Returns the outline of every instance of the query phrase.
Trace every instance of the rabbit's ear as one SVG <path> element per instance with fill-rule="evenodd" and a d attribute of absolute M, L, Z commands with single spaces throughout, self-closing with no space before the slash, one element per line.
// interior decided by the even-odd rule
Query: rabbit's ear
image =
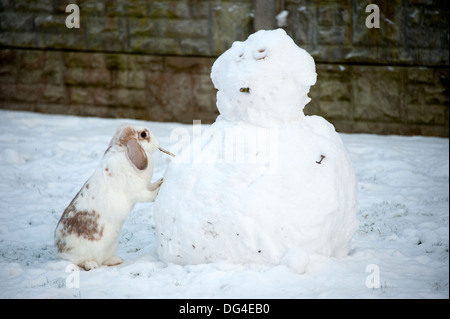
<path fill-rule="evenodd" d="M 126 145 L 127 149 L 126 153 L 128 158 L 133 165 L 139 170 L 144 170 L 147 168 L 148 164 L 148 159 L 146 154 L 143 148 L 142 147 L 135 138 L 130 138 L 132 139 L 129 139 Z"/>

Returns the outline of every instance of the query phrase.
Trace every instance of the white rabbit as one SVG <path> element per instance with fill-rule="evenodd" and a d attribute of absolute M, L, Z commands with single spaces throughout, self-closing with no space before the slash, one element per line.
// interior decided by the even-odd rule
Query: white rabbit
<path fill-rule="evenodd" d="M 121 263 L 122 259 L 115 255 L 118 244 L 118 239 L 123 223 L 136 202 L 150 202 L 155 200 L 162 183 L 162 178 L 154 183 L 150 183 L 153 173 L 152 153 L 159 148 L 159 142 L 153 134 L 145 127 L 123 125 L 118 128 L 98 167 L 65 210 L 55 230 L 55 243 L 58 255 L 87 270 L 99 267 L 101 265 L 116 265 Z"/>

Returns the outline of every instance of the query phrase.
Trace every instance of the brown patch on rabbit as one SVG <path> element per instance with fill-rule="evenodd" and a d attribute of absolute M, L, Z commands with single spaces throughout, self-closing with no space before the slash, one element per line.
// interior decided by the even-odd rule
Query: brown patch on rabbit
<path fill-rule="evenodd" d="M 76 211 L 75 206 L 71 203 L 66 209 L 63 214 L 60 221 L 63 227 L 62 230 L 68 234 L 73 234 L 91 241 L 97 241 L 101 239 L 103 235 L 103 226 L 100 227 L 98 222 L 99 216 L 95 211 Z"/>
<path fill-rule="evenodd" d="M 72 248 L 67 246 L 67 245 L 66 241 L 62 239 L 58 239 L 56 242 L 57 251 L 61 253 L 66 253 L 70 252 Z M 62 230 L 59 231 L 62 232 Z"/>
<path fill-rule="evenodd" d="M 131 138 L 136 138 L 136 134 L 135 130 L 130 127 L 125 127 L 122 131 L 120 135 L 117 143 L 119 146 L 123 146 L 127 144 Z"/>

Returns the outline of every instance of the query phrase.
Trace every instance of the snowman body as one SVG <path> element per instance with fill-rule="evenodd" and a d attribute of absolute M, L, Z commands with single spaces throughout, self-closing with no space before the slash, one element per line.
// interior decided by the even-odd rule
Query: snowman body
<path fill-rule="evenodd" d="M 306 51 L 298 47 L 282 29 L 270 31 L 259 31 L 243 42 L 235 42 L 232 47 L 218 58 L 212 68 L 211 77 L 217 90 L 217 104 L 220 114 L 213 124 L 177 155 L 166 171 L 163 184 L 154 205 L 154 216 L 159 242 L 159 256 L 163 261 L 181 264 L 196 264 L 210 262 L 218 262 L 278 264 L 284 261 L 303 271 L 312 255 L 333 256 L 340 257 L 348 254 L 352 237 L 358 226 L 356 215 L 358 208 L 356 181 L 351 163 L 342 141 L 332 125 L 320 116 L 305 116 L 302 109 L 310 100 L 307 95 L 311 86 L 316 82 L 315 62 Z"/>

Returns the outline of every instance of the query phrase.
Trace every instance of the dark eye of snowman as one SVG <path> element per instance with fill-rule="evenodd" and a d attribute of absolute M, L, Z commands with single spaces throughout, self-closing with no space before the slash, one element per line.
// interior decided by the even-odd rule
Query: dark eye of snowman
<path fill-rule="evenodd" d="M 258 50 L 254 52 L 253 57 L 257 60 L 263 60 L 265 59 L 267 55 L 266 50 L 266 48 L 262 48 L 258 49 Z"/>

